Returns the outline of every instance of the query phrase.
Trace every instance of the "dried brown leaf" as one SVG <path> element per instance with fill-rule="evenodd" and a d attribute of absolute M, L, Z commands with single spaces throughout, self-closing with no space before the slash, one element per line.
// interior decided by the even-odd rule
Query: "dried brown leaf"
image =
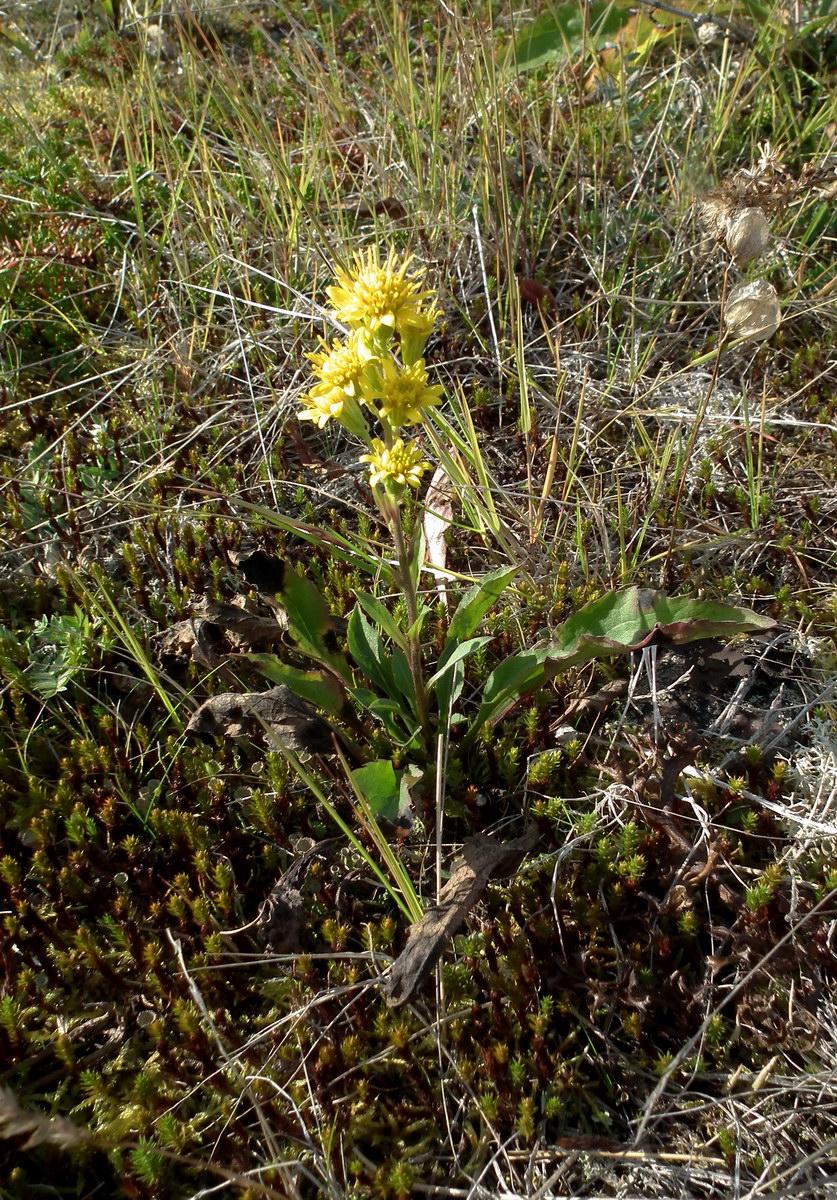
<path fill-rule="evenodd" d="M 454 485 L 442 466 L 438 466 L 434 472 L 424 498 L 423 530 L 425 542 L 425 563 L 439 571 L 444 571 L 446 566 L 447 546 L 447 531 L 453 517 L 453 499 L 455 492 Z M 447 606 L 447 588 L 443 578 L 438 578 L 436 587 L 442 602 Z"/>
<path fill-rule="evenodd" d="M 304 926 L 304 900 L 300 889 L 311 863 L 340 839 L 332 838 L 317 843 L 301 854 L 276 883 L 260 908 L 256 921 L 257 927 L 256 937 L 260 945 L 270 952 L 278 954 L 295 952 L 302 948 L 302 933 Z"/>
<path fill-rule="evenodd" d="M 310 866 L 315 858 L 323 856 L 342 839 L 338 837 L 321 840 L 299 854 L 277 881 L 261 905 L 255 918 L 242 927 L 221 931 L 222 936 L 229 937 L 250 933 L 262 948 L 276 954 L 292 953 L 302 949 L 302 934 L 304 926 L 304 902 L 301 887 Z"/>
<path fill-rule="evenodd" d="M 385 215 L 394 220 L 402 220 L 406 215 L 406 211 L 401 203 L 395 198 L 389 196 L 378 200 L 371 204 L 361 205 L 354 214 L 355 218 L 365 220 L 375 215 Z"/>
<path fill-rule="evenodd" d="M 234 556 L 235 565 L 249 586 L 266 595 L 274 595 L 282 591 L 288 568 L 285 562 L 276 556 L 258 549 L 251 552 Z"/>
<path fill-rule="evenodd" d="M 533 849 L 539 837 L 537 830 L 531 828 L 523 836 L 503 845 L 488 835 L 479 834 L 464 843 L 462 858 L 456 863 L 436 905 L 426 911 L 421 920 L 411 927 L 407 945 L 391 968 L 385 987 L 386 1001 L 392 1007 L 399 1006 L 411 1000 L 417 993 L 450 939 L 457 931 L 493 876 L 515 871 L 525 855 Z"/>
<path fill-rule="evenodd" d="M 89 1132 L 63 1116 L 48 1117 L 38 1112 L 22 1108 L 13 1092 L 3 1087 L 0 1091 L 0 1139 L 11 1139 L 24 1138 L 20 1149 L 29 1149 L 39 1145 L 50 1145 L 65 1149 L 81 1145 L 92 1140 Z"/>
<path fill-rule="evenodd" d="M 549 289 L 544 285 L 533 279 L 520 277 L 518 281 L 521 298 L 535 308 L 542 307 L 550 311 L 554 311 L 556 307 L 555 299 Z"/>
<path fill-rule="evenodd" d="M 255 613 L 236 604 L 227 604 L 204 598 L 195 607 L 195 615 L 217 626 L 229 635 L 233 648 L 238 651 L 256 650 L 271 646 L 281 641 L 287 628 L 287 619 L 283 620 L 280 614 L 270 617 Z"/>
<path fill-rule="evenodd" d="M 168 670 L 183 669 L 192 661 L 209 670 L 215 670 L 221 665 L 223 652 L 220 631 L 214 623 L 199 616 L 179 622 L 155 635 L 152 640 L 155 648 L 155 656 Z"/>
<path fill-rule="evenodd" d="M 156 659 L 168 670 L 182 670 L 191 662 L 213 671 L 222 668 L 226 654 L 246 652 L 272 646 L 282 640 L 287 624 L 280 610 L 273 618 L 255 613 L 242 606 L 203 599 L 196 605 L 192 616 L 155 635 L 153 641 Z"/>
<path fill-rule="evenodd" d="M 328 753 L 333 752 L 334 727 L 309 705 L 298 697 L 284 684 L 260 693 L 223 693 L 204 702 L 195 712 L 188 723 L 185 731 L 201 736 L 238 737 L 252 732 L 260 726 L 267 726 L 274 735 L 293 752 Z"/>

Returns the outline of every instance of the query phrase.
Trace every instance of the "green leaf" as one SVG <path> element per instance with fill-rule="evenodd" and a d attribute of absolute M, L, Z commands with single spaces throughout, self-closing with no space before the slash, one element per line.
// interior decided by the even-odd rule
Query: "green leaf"
<path fill-rule="evenodd" d="M 414 533 L 408 545 L 409 571 L 414 596 L 418 594 L 420 587 L 421 572 L 425 561 L 426 553 L 426 542 L 423 529 L 419 527 Z"/>
<path fill-rule="evenodd" d="M 376 627 L 369 622 L 356 605 L 349 620 L 348 639 L 350 652 L 367 679 L 392 699 L 399 702 L 403 699 L 413 711 L 415 701 L 413 683 L 408 661 L 402 647 L 406 642 L 403 632 L 399 630 L 390 613 L 372 596 L 360 594 L 357 603 L 374 617 L 385 616 L 386 620 L 380 622 L 389 633 L 388 623 L 397 635 L 393 640 L 397 642 L 390 655 Z"/>
<path fill-rule="evenodd" d="M 614 39 L 631 17 L 631 13 L 615 4 L 597 0 L 587 6 L 589 27 L 585 38 L 584 7 L 578 0 L 571 0 L 550 12 L 544 13 L 523 27 L 515 39 L 510 58 L 518 72 L 533 70 L 555 59 L 570 60 L 586 46 L 597 51 Z"/>
<path fill-rule="evenodd" d="M 437 687 L 437 704 L 440 726 L 449 725 L 454 723 L 453 709 L 462 693 L 465 677 L 464 660 L 453 664 L 453 670 L 449 676 L 445 675 L 440 681 Z"/>
<path fill-rule="evenodd" d="M 39 618 L 23 646 L 29 661 L 23 670 L 15 661 L 21 649 L 17 636 L 0 625 L 0 666 L 2 673 L 45 699 L 49 699 L 66 690 L 69 683 L 87 667 L 90 657 L 93 635 L 95 631 L 101 645 L 101 635 L 86 614 L 77 606 L 72 613 Z"/>
<path fill-rule="evenodd" d="M 412 676 L 407 658 L 401 649 L 396 647 L 393 651 L 391 660 L 394 683 L 399 692 L 409 703 L 414 712 L 415 700 L 415 690 Z"/>
<path fill-rule="evenodd" d="M 300 650 L 328 666 L 346 682 L 351 682 L 351 672 L 343 655 L 335 652 L 329 645 L 326 639 L 333 630 L 332 618 L 324 599 L 315 585 L 289 568 L 285 571 L 279 594 L 288 616 L 289 632 Z"/>
<path fill-rule="evenodd" d="M 482 619 L 508 586 L 519 568 L 515 566 L 498 569 L 487 574 L 469 589 L 462 598 L 450 622 L 445 643 L 445 650 L 449 645 L 456 644 L 472 636 Z"/>
<path fill-rule="evenodd" d="M 542 647 L 512 656 L 497 666 L 487 679 L 480 708 L 465 736 L 463 745 L 469 745 L 485 723 L 498 721 L 520 698 L 543 684 L 546 678 L 544 663 L 550 648 Z"/>
<path fill-rule="evenodd" d="M 357 707 L 363 709 L 379 721 L 390 738 L 399 746 L 405 746 L 412 740 L 418 727 L 405 719 L 403 705 L 395 701 L 381 697 L 376 693 L 366 688 L 350 688 L 347 693 Z"/>
<path fill-rule="evenodd" d="M 470 588 L 462 598 L 450 622 L 443 650 L 439 658 L 438 669 L 430 682 L 438 681 L 437 692 L 437 702 L 441 721 L 449 720 L 451 709 L 460 695 L 464 680 L 464 669 L 461 665 L 447 675 L 447 667 L 456 660 L 460 661 L 487 639 L 472 639 L 472 635 L 486 614 L 508 586 L 519 568 L 515 566 L 501 568 L 487 574 Z M 471 648 L 463 656 L 457 647 L 467 642 Z"/>
<path fill-rule="evenodd" d="M 392 665 L 381 637 L 377 630 L 366 618 L 360 608 L 355 606 L 349 619 L 347 639 L 350 653 L 359 668 L 372 684 L 393 699 L 397 698 Z"/>
<path fill-rule="evenodd" d="M 424 773 L 416 765 L 409 765 L 405 770 L 396 772 L 389 759 L 374 761 L 352 771 L 351 776 L 356 793 L 360 793 L 374 817 L 381 818 L 395 824 L 405 824 L 409 826 L 412 822 L 410 811 L 413 806 L 411 791 L 421 783 Z"/>
<path fill-rule="evenodd" d="M 430 606 L 422 603 L 419 607 L 417 619 L 408 629 L 407 634 L 407 638 L 417 638 L 420 634 L 423 626 L 432 611 Z"/>
<path fill-rule="evenodd" d="M 276 684 L 284 684 L 291 688 L 295 695 L 316 705 L 332 715 L 342 716 L 346 704 L 346 693 L 342 684 L 332 673 L 320 670 L 305 672 L 282 662 L 276 655 L 264 653 L 254 653 L 244 656 L 256 663 L 264 677 Z"/>
<path fill-rule="evenodd" d="M 257 550 L 237 560 L 238 569 L 250 586 L 265 594 L 278 597 L 286 611 L 289 633 L 301 651 L 326 665 L 346 682 L 351 682 L 351 672 L 343 655 L 334 650 L 332 642 L 334 625 L 331 614 L 321 593 L 310 580 L 297 574 L 289 562 L 263 551 Z"/>
<path fill-rule="evenodd" d="M 376 817 L 381 817 L 394 822 L 400 809 L 401 795 L 400 782 L 390 760 L 385 759 L 371 762 L 351 772 L 354 783 L 367 801 L 371 810 Z"/>
<path fill-rule="evenodd" d="M 626 653 L 654 643 L 668 641 L 679 644 L 711 637 L 728 636 L 771 629 L 775 622 L 748 609 L 716 602 L 682 597 L 670 597 L 664 593 L 648 589 L 633 588 L 623 591 L 609 593 L 583 607 L 559 627 L 558 635 L 549 647 L 547 672 L 550 679 L 569 666 L 594 658 Z"/>
<path fill-rule="evenodd" d="M 404 633 L 399 627 L 393 616 L 380 600 L 368 593 L 358 593 L 357 601 L 375 625 L 391 638 L 394 643 L 406 651 L 407 641 Z"/>
<path fill-rule="evenodd" d="M 451 648 L 452 652 L 447 656 L 444 663 L 426 682 L 426 687 L 429 689 L 445 678 L 455 665 L 466 658 L 480 646 L 492 641 L 492 636 L 480 636 L 466 640 L 454 648 Z"/>
<path fill-rule="evenodd" d="M 762 631 L 772 628 L 776 622 L 748 609 L 715 602 L 670 596 L 650 589 L 631 588 L 624 591 L 611 592 L 583 607 L 559 627 L 558 636 L 550 643 L 511 657 L 496 667 L 487 680 L 480 709 L 469 727 L 463 745 L 469 745 L 485 722 L 497 722 L 523 696 L 570 667 L 592 659 L 626 653 L 665 641 L 681 644 L 700 639 Z"/>

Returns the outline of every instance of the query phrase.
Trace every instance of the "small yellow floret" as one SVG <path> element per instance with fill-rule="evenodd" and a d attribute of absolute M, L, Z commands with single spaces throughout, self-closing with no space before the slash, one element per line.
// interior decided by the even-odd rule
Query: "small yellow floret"
<path fill-rule="evenodd" d="M 345 404 L 348 398 L 345 392 L 338 389 L 327 389 L 317 394 L 316 388 L 301 398 L 309 406 L 302 409 L 298 415 L 300 420 L 309 420 L 315 422 L 319 428 L 323 428 L 331 418 L 340 418 Z"/>
<path fill-rule="evenodd" d="M 425 410 L 440 403 L 443 388 L 438 385 L 429 386 L 424 362 L 421 358 L 411 366 L 399 368 L 391 358 L 381 361 L 378 371 L 369 373 L 361 384 L 363 399 L 378 411 L 378 416 L 395 430 L 402 426 L 423 422 Z"/>
<path fill-rule="evenodd" d="M 313 363 L 315 373 L 323 383 L 342 389 L 349 395 L 355 395 L 358 380 L 363 370 L 373 355 L 365 340 L 355 333 L 344 342 L 334 338 L 331 348 L 321 339 L 323 349 L 309 353 L 305 356 Z"/>
<path fill-rule="evenodd" d="M 421 460 L 421 451 L 415 442 L 405 444 L 399 437 L 388 449 L 380 439 L 374 438 L 371 445 L 372 453 L 361 456 L 360 461 L 370 463 L 370 483 L 374 486 L 380 483 L 389 483 L 401 486 L 407 485 L 418 489 L 423 472 L 430 468 L 430 464 Z"/>
<path fill-rule="evenodd" d="M 410 318 L 409 324 L 404 323 L 399 329 L 400 343 L 399 351 L 402 362 L 407 366 L 413 365 L 419 359 L 423 352 L 427 341 L 442 313 L 440 309 L 432 308 L 417 310 Z"/>

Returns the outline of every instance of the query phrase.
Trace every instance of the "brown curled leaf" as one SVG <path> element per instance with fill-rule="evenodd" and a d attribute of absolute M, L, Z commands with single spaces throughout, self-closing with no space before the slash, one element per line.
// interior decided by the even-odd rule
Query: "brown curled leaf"
<path fill-rule="evenodd" d="M 4 1087 L 0 1091 L 0 1140 L 26 1139 L 19 1144 L 19 1150 L 26 1150 L 41 1145 L 50 1145 L 65 1149 L 82 1145 L 92 1140 L 90 1132 L 66 1118 L 59 1116 L 47 1116 L 39 1112 L 21 1107 L 14 1093 Z"/>
<path fill-rule="evenodd" d="M 262 905 L 259 915 L 259 924 L 256 934 L 259 944 L 268 952 L 278 954 L 296 953 L 302 950 L 302 937 L 305 921 L 304 899 L 299 889 L 286 886 L 280 881 L 273 889 Z"/>
<path fill-rule="evenodd" d="M 389 196 L 377 200 L 371 205 L 367 204 L 361 205 L 355 212 L 355 219 L 364 220 L 376 215 L 385 215 L 393 220 L 402 220 L 406 215 L 406 211 L 401 203 L 393 197 Z"/>
<path fill-rule="evenodd" d="M 237 604 L 227 604 L 204 598 L 194 608 L 195 615 L 217 626 L 227 634 L 232 646 L 237 652 L 262 649 L 281 642 L 287 627 L 287 619 L 283 616 L 266 616 L 255 613 Z"/>
<path fill-rule="evenodd" d="M 308 579 L 298 574 L 288 562 L 258 549 L 250 553 L 233 557 L 236 567 L 250 587 L 262 594 L 275 611 L 281 604 L 280 621 L 286 622 L 291 638 L 304 653 L 322 661 L 328 661 L 334 652 L 333 634 L 346 634 L 347 622 L 331 614 L 319 589 Z M 346 676 L 337 663 L 331 665 L 338 675 Z"/>
<path fill-rule="evenodd" d="M 301 888 L 311 863 L 340 840 L 332 837 L 317 843 L 300 855 L 276 883 L 260 908 L 256 921 L 256 939 L 265 950 L 277 954 L 286 954 L 301 950 L 305 919 L 304 900 Z"/>
<path fill-rule="evenodd" d="M 266 595 L 272 595 L 281 593 L 288 571 L 285 561 L 274 555 L 258 549 L 253 551 L 234 555 L 233 560 L 237 569 L 250 587 Z"/>
<path fill-rule="evenodd" d="M 222 663 L 224 651 L 220 630 L 214 623 L 201 616 L 196 616 L 180 622 L 155 635 L 152 639 L 156 659 L 168 670 L 184 669 L 191 661 L 209 670 L 216 670 Z"/>
<path fill-rule="evenodd" d="M 315 858 L 327 855 L 330 849 L 340 842 L 340 837 L 325 839 L 312 845 L 298 856 L 276 882 L 260 906 L 256 917 L 241 927 L 220 931 L 222 936 L 229 938 L 248 933 L 262 949 L 275 954 L 286 954 L 299 952 L 303 947 L 303 936 L 305 925 L 305 908 L 302 887 L 309 868 Z"/>
<path fill-rule="evenodd" d="M 457 931 L 493 876 L 515 871 L 525 855 L 533 849 L 539 837 L 538 831 L 532 828 L 519 838 L 502 845 L 488 835 L 478 834 L 464 844 L 461 859 L 456 863 L 436 905 L 426 911 L 421 920 L 411 927 L 407 945 L 391 968 L 385 984 L 386 1002 L 392 1007 L 403 1005 L 415 997 L 427 976 L 440 957 L 448 941 Z"/>
<path fill-rule="evenodd" d="M 332 753 L 334 727 L 308 704 L 299 698 L 284 684 L 260 693 L 223 693 L 206 701 L 195 711 L 186 727 L 186 732 L 202 736 L 238 737 L 257 731 L 260 726 L 265 726 L 293 752 Z"/>
<path fill-rule="evenodd" d="M 551 292 L 546 286 L 531 278 L 518 277 L 518 281 L 521 298 L 529 304 L 536 308 L 543 307 L 549 311 L 553 311 L 556 306 L 555 300 Z"/>

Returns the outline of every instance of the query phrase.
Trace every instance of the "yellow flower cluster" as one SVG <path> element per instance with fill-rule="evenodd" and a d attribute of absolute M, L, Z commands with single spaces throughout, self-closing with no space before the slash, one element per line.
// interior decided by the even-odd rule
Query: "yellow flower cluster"
<path fill-rule="evenodd" d="M 356 256 L 351 270 L 338 269 L 336 285 L 327 289 L 335 318 L 349 327 L 348 336 L 307 355 L 312 364 L 317 381 L 304 396 L 300 419 L 313 421 L 321 429 L 332 417 L 362 439 L 370 451 L 359 460 L 369 464 L 371 486 L 381 485 L 397 495 L 405 486 L 418 488 L 422 474 L 428 467 L 416 442 L 404 442 L 400 434 L 403 427 L 423 423 L 427 409 L 440 404 L 442 387 L 429 384 L 422 351 L 441 313 L 433 304 L 434 292 L 424 289 L 422 272 L 411 271 L 412 255 L 400 260 L 392 250 L 382 265 L 376 248 Z M 362 406 L 379 420 L 384 437 L 372 437 Z"/>
<path fill-rule="evenodd" d="M 395 252 L 391 250 L 385 263 L 380 266 L 377 248 L 372 248 L 365 256 L 356 255 L 353 272 L 337 269 L 338 285 L 326 289 L 337 319 L 344 321 L 353 329 L 364 329 L 374 336 L 383 327 L 390 332 L 396 332 L 400 335 L 409 330 L 424 330 L 426 339 L 438 314 L 434 310 L 422 309 L 422 302 L 431 298 L 433 293 L 421 289 L 421 277 L 407 275 L 413 256 L 407 256 L 399 265 Z"/>
<path fill-rule="evenodd" d="M 323 341 L 323 350 L 310 353 L 306 355 L 313 364 L 315 373 L 320 381 L 311 389 L 306 398 L 311 407 L 300 413 L 301 419 L 313 420 L 321 429 L 331 417 L 340 417 L 345 403 L 360 394 L 362 373 L 373 355 L 364 342 L 357 334 L 353 334 L 344 344 L 335 338 L 331 348 Z"/>
<path fill-rule="evenodd" d="M 421 460 L 421 451 L 415 442 L 405 444 L 399 436 L 389 448 L 379 438 L 374 438 L 371 445 L 371 453 L 361 456 L 360 461 L 370 463 L 370 481 L 373 486 L 390 480 L 399 486 L 409 485 L 415 488 L 419 486 L 421 475 L 429 468 L 430 464 Z"/>

